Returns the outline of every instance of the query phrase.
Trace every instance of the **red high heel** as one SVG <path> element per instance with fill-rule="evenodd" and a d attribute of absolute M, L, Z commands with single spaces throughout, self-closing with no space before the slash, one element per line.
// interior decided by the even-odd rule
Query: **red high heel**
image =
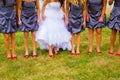
<path fill-rule="evenodd" d="M 12 59 L 17 59 L 17 56 L 13 56 Z"/>
<path fill-rule="evenodd" d="M 100 52 L 97 52 L 97 54 L 102 54 L 101 50 Z"/>
<path fill-rule="evenodd" d="M 92 52 L 93 51 L 88 51 L 88 54 L 91 54 Z"/>
<path fill-rule="evenodd" d="M 120 53 L 117 53 L 116 56 L 120 56 Z"/>
<path fill-rule="evenodd" d="M 71 52 L 71 55 L 75 55 L 75 51 L 74 53 L 72 52 Z"/>
<path fill-rule="evenodd" d="M 27 56 L 25 53 L 24 57 L 26 58 L 30 58 L 29 57 L 28 53 Z"/>
<path fill-rule="evenodd" d="M 113 55 L 113 52 L 108 52 L 108 54 Z"/>
<path fill-rule="evenodd" d="M 97 51 L 97 48 L 96 51 L 98 55 L 99 53 L 99 55 L 103 53 L 101 51 Z"/>
<path fill-rule="evenodd" d="M 54 55 L 53 54 L 48 56 L 50 56 L 50 58 L 54 58 Z"/>
<path fill-rule="evenodd" d="M 10 57 L 7 57 L 7 59 L 12 60 L 12 56 L 8 56 Z"/>
<path fill-rule="evenodd" d="M 79 55 L 80 55 L 80 52 L 77 52 L 74 54 Z"/>
<path fill-rule="evenodd" d="M 35 54 L 31 56 L 34 58 L 37 58 L 38 56 L 39 55 Z"/>
<path fill-rule="evenodd" d="M 56 55 L 59 55 L 60 53 L 61 52 L 57 51 Z"/>

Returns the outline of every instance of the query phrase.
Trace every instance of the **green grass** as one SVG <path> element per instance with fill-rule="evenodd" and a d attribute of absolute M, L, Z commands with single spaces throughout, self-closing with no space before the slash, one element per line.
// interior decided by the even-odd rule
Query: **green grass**
<path fill-rule="evenodd" d="M 95 38 L 94 41 L 94 50 L 92 54 L 90 55 L 89 56 L 87 52 L 88 48 L 87 29 L 81 34 L 82 36 L 81 45 L 80 50 L 81 48 L 81 55 L 79 56 L 72 56 L 69 51 L 61 51 L 61 55 L 55 56 L 55 58 L 53 59 L 49 58 L 48 53 L 48 51 L 39 49 L 39 45 L 37 45 L 37 53 L 39 54 L 38 58 L 35 59 L 31 57 L 27 59 L 26 60 L 23 56 L 25 51 L 24 46 L 23 37 L 23 33 L 19 32 L 16 33 L 17 45 L 16 51 L 18 56 L 18 59 L 16 60 L 8 60 L 6 57 L 6 50 L 4 44 L 4 39 L 2 34 L 0 34 L 0 80 L 120 80 L 120 57 L 119 57 L 108 55 L 109 47 L 109 37 L 111 33 L 111 32 L 108 28 L 104 28 L 103 31 L 103 38 L 101 48 L 102 52 L 103 51 L 102 55 L 97 55 L 96 51 L 95 50 Z M 29 47 L 30 55 L 32 55 L 32 46 L 31 37 L 29 37 Z M 118 38 L 115 45 L 115 51 L 117 51 L 118 43 Z"/>

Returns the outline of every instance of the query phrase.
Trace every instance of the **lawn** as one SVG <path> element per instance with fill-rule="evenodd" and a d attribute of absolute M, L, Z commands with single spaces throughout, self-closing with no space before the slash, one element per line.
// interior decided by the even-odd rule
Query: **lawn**
<path fill-rule="evenodd" d="M 120 57 L 118 57 L 114 55 L 110 55 L 108 54 L 109 48 L 109 40 L 110 32 L 111 32 L 108 28 L 104 28 L 103 31 L 103 38 L 101 47 L 102 53 L 101 55 L 98 55 L 95 50 L 95 39 L 94 42 L 94 50 L 92 54 L 90 55 L 89 56 L 87 52 L 88 48 L 87 29 L 81 34 L 82 36 L 80 51 L 81 49 L 81 55 L 77 56 L 72 56 L 69 51 L 61 51 L 61 54 L 57 56 L 56 55 L 54 59 L 49 58 L 48 53 L 46 50 L 41 50 L 39 49 L 39 45 L 37 45 L 37 52 L 39 56 L 37 58 L 33 58 L 31 57 L 27 59 L 26 59 L 23 57 L 25 50 L 24 50 L 23 33 L 19 32 L 16 33 L 17 42 L 17 46 L 16 50 L 18 57 L 18 59 L 16 60 L 8 60 L 6 57 L 6 52 L 3 39 L 3 35 L 1 33 L 0 36 L 0 80 L 120 80 Z M 32 46 L 31 37 L 29 37 L 29 47 L 30 55 L 32 55 Z M 118 38 L 115 45 L 115 52 L 117 49 L 118 45 Z"/>

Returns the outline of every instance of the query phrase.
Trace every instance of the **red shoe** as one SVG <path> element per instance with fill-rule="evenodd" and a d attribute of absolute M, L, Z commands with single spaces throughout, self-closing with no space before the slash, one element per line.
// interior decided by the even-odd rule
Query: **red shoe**
<path fill-rule="evenodd" d="M 117 53 L 116 56 L 120 56 L 120 53 Z"/>
<path fill-rule="evenodd" d="M 31 56 L 34 58 L 37 58 L 38 56 L 39 55 L 35 54 Z"/>
<path fill-rule="evenodd" d="M 17 59 L 17 56 L 13 56 L 12 59 Z"/>
<path fill-rule="evenodd" d="M 7 58 L 7 59 L 12 60 L 12 57 L 10 56 L 8 57 Z"/>
<path fill-rule="evenodd" d="M 108 54 L 113 55 L 113 52 L 108 52 Z"/>
<path fill-rule="evenodd" d="M 56 55 L 59 55 L 60 53 L 61 52 L 57 51 Z"/>
<path fill-rule="evenodd" d="M 71 52 L 71 55 L 75 55 L 76 54 Z"/>
<path fill-rule="evenodd" d="M 88 51 L 88 54 L 91 54 L 92 52 L 93 51 Z"/>
<path fill-rule="evenodd" d="M 102 54 L 101 50 L 100 52 L 97 52 L 97 54 Z"/>
<path fill-rule="evenodd" d="M 27 58 L 30 56 L 25 54 L 24 57 Z"/>
<path fill-rule="evenodd" d="M 76 51 L 76 55 L 80 55 L 80 52 L 77 53 Z"/>
<path fill-rule="evenodd" d="M 48 56 L 50 56 L 50 58 L 54 58 L 54 55 L 53 54 Z"/>

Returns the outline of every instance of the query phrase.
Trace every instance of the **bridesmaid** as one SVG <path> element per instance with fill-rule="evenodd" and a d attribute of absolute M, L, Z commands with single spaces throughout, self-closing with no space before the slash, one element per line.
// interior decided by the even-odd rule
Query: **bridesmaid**
<path fill-rule="evenodd" d="M 113 10 L 112 10 L 108 24 L 108 26 L 112 31 L 110 39 L 110 47 L 109 54 L 113 54 L 114 52 L 114 45 L 116 38 L 116 34 L 118 30 L 119 34 L 119 41 L 118 39 L 119 43 L 118 50 L 116 56 L 120 56 L 120 0 L 115 0 L 109 0 L 109 5 L 112 5 L 113 3 L 113 1 L 115 2 L 114 5 Z"/>
<path fill-rule="evenodd" d="M 75 55 L 79 55 L 80 53 L 79 49 L 80 47 L 80 38 L 81 40 L 80 34 L 84 29 L 86 25 L 86 0 L 67 0 L 66 5 L 66 9 L 67 7 L 66 12 L 67 15 L 66 20 L 68 21 L 67 24 L 69 21 L 69 28 L 68 28 L 72 35 L 72 41 L 71 39 L 72 49 L 71 54 L 73 55 L 77 54 Z M 76 41 L 76 51 L 74 47 L 75 43 Z M 69 20 L 68 18 L 69 16 Z"/>
<path fill-rule="evenodd" d="M 88 37 L 89 45 L 88 54 L 91 54 L 93 49 L 93 44 L 94 30 L 96 31 L 96 48 L 97 54 L 101 54 L 102 53 L 100 49 L 100 47 L 102 39 L 102 28 L 106 26 L 106 18 L 105 14 L 106 8 L 107 0 L 87 0 L 88 10 L 87 21 L 89 22 L 87 23 L 88 29 Z"/>
<path fill-rule="evenodd" d="M 18 19 L 19 17 L 18 23 L 20 27 L 20 30 L 24 32 L 24 39 L 25 49 L 25 53 L 24 57 L 27 58 L 29 57 L 28 46 L 28 39 L 29 33 L 30 31 L 32 35 L 32 39 L 33 51 L 33 57 L 37 57 L 36 48 L 35 36 L 37 29 L 38 31 L 38 26 L 40 22 L 40 13 L 39 4 L 39 0 L 20 0 L 18 10 Z"/>
<path fill-rule="evenodd" d="M 17 21 L 15 9 L 14 7 L 16 6 L 15 2 L 16 4 L 16 0 L 0 0 L 0 33 L 3 33 L 4 36 L 4 40 L 5 46 L 7 50 L 7 58 L 10 59 L 16 59 L 17 57 L 15 50 L 16 43 L 15 32 L 16 32 L 18 28 L 17 27 Z M 12 51 L 10 51 L 10 44 L 12 47 Z"/>

